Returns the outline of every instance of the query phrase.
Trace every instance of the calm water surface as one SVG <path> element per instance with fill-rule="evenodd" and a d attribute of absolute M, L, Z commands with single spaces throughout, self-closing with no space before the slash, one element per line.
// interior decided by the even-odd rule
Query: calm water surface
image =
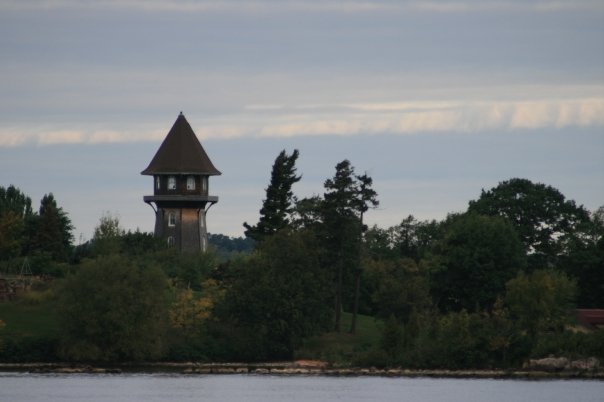
<path fill-rule="evenodd" d="M 148 402 L 171 401 L 219 401 L 223 402 L 238 401 L 382 401 L 509 402 L 519 401 L 534 402 L 604 402 L 604 382 L 598 381 L 563 380 L 546 380 L 532 381 L 514 380 L 398 378 L 365 377 L 341 378 L 304 376 L 284 377 L 245 375 L 219 375 L 197 376 L 158 374 L 80 375 L 27 374 L 22 373 L 0 373 L 0 402 L 59 402 L 72 401 L 105 402 L 139 401 Z"/>

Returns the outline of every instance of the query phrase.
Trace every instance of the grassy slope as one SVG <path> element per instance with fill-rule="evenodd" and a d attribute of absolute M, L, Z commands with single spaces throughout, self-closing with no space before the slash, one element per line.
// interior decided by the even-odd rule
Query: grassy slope
<path fill-rule="evenodd" d="M 295 355 L 296 359 L 311 359 L 328 361 L 332 363 L 346 364 L 350 362 L 355 354 L 365 351 L 379 343 L 381 323 L 370 316 L 359 315 L 357 322 L 357 333 L 353 335 L 348 333 L 352 315 L 344 312 L 342 319 L 342 333 L 331 332 L 307 339 L 301 347 L 297 350 Z M 13 302 L 0 302 L 0 319 L 5 323 L 5 327 L 0 331 L 0 339 L 17 339 L 25 337 L 55 337 L 59 332 L 58 318 L 52 308 L 52 304 L 43 302 L 35 303 L 20 300 Z"/>
<path fill-rule="evenodd" d="M 31 304 L 20 302 L 0 302 L 0 319 L 5 323 L 5 327 L 0 331 L 0 338 L 44 337 L 56 335 L 58 331 L 58 321 L 55 313 L 49 303 Z"/>
<path fill-rule="evenodd" d="M 296 359 L 314 359 L 328 361 L 334 363 L 343 363 L 350 362 L 356 353 L 367 350 L 373 346 L 378 344 L 380 339 L 380 329 L 381 323 L 370 316 L 359 315 L 357 321 L 357 332 L 353 335 L 348 333 L 352 316 L 350 313 L 344 313 L 342 318 L 341 333 L 331 332 L 307 339 L 295 354 Z"/>

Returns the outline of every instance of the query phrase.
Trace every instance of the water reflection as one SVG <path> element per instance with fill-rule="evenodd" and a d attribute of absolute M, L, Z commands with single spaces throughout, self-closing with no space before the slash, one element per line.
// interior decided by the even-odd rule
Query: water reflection
<path fill-rule="evenodd" d="M 284 377 L 249 375 L 195 375 L 191 376 L 176 374 L 73 374 L 69 375 L 55 374 L 0 373 L 0 401 L 23 402 L 48 402 L 79 401 L 100 402 L 141 401 L 145 402 L 234 401 L 388 401 L 499 402 L 521 401 L 532 402 L 565 402 L 569 401 L 600 402 L 604 393 L 604 381 L 567 380 L 544 380 L 536 381 L 514 380 L 357 377 L 340 378 L 308 376 Z"/>

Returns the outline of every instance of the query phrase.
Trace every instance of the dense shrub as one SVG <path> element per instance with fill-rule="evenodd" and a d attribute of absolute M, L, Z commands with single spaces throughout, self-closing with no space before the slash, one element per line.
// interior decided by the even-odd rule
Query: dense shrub
<path fill-rule="evenodd" d="M 258 251 L 248 259 L 243 259 L 230 268 L 236 272 L 230 278 L 223 304 L 218 306 L 217 317 L 225 323 L 220 329 L 230 341 L 231 348 L 251 360 L 282 359 L 291 358 L 296 347 L 300 345 L 301 339 L 327 329 L 332 315 L 328 276 L 319 263 L 316 253 L 316 244 L 313 236 L 282 231 L 264 240 Z"/>
<path fill-rule="evenodd" d="M 10 363 L 43 362 L 55 362 L 60 360 L 57 354 L 58 346 L 58 339 L 54 337 L 25 337 L 21 338 L 12 338 L 2 340 L 2 345 L 0 345 L 0 361 Z"/>
<path fill-rule="evenodd" d="M 58 312 L 62 326 L 60 356 L 73 361 L 112 361 L 157 359 L 162 355 L 164 347 L 164 337 L 167 326 L 167 307 L 166 296 L 167 282 L 161 270 L 155 266 L 144 266 L 120 255 L 112 255 L 84 262 L 77 273 L 65 279 L 59 291 Z"/>
<path fill-rule="evenodd" d="M 538 339 L 534 348 L 531 353 L 532 357 L 538 358 L 552 355 L 557 356 L 562 356 L 570 358 L 577 358 L 596 357 L 604 361 L 604 329 L 586 333 L 582 332 L 565 331 L 561 333 L 549 333 L 541 335 Z"/>

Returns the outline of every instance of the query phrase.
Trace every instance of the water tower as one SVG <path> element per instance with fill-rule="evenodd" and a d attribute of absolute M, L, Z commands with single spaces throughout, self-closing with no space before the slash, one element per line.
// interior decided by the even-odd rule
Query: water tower
<path fill-rule="evenodd" d="M 156 215 L 154 232 L 156 237 L 164 238 L 168 244 L 182 252 L 205 252 L 208 244 L 206 220 L 206 215 L 209 208 L 218 201 L 218 197 L 209 195 L 209 177 L 222 174 L 213 165 L 189 124 L 181 112 L 147 168 L 140 173 L 144 175 L 153 176 L 154 194 L 149 196 L 144 196 L 144 201 L 154 209 Z"/>

